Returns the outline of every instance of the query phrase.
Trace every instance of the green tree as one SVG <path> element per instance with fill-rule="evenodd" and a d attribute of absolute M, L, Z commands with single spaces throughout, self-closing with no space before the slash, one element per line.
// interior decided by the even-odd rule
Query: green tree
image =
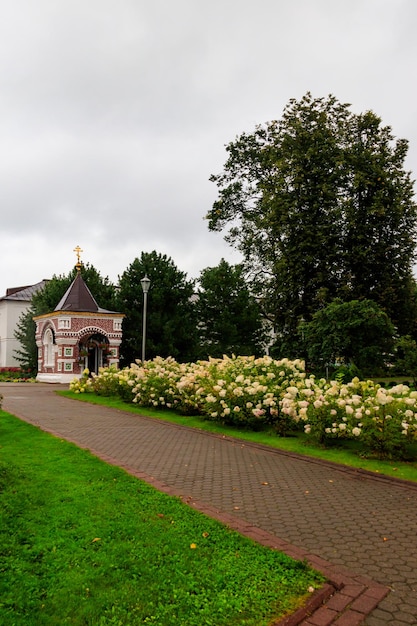
<path fill-rule="evenodd" d="M 231 266 L 223 258 L 217 267 L 207 268 L 202 271 L 199 280 L 198 299 L 196 303 L 200 341 L 201 357 L 221 357 L 225 355 L 260 355 L 265 353 L 265 347 L 267 340 L 265 329 L 265 321 L 262 317 L 260 307 L 250 292 L 245 280 L 243 269 L 241 265 Z"/>
<path fill-rule="evenodd" d="M 27 311 L 20 316 L 13 336 L 20 342 L 20 349 L 14 350 L 14 354 L 22 370 L 36 374 L 38 366 L 38 355 L 35 337 L 36 331 L 36 325 L 33 319 L 34 311 L 31 306 Z"/>
<path fill-rule="evenodd" d="M 390 127 L 381 127 L 381 119 L 371 112 L 360 115 L 352 116 L 350 120 L 349 141 L 345 151 L 347 182 L 343 204 L 344 224 L 343 268 L 344 272 L 343 296 L 349 299 L 370 298 L 382 306 L 395 324 L 400 335 L 414 330 L 417 315 L 415 293 L 415 282 L 412 276 L 412 264 L 415 254 L 416 206 L 413 202 L 413 184 L 408 173 L 403 170 L 409 144 L 403 139 L 395 140 Z"/>
<path fill-rule="evenodd" d="M 277 353 L 288 351 L 297 339 L 297 329 L 300 318 L 310 322 L 314 313 L 339 297 L 346 301 L 359 298 L 373 298 L 388 312 L 402 333 L 416 317 L 412 272 L 417 220 L 416 206 L 413 200 L 413 185 L 408 172 L 403 169 L 408 146 L 405 140 L 395 141 L 389 127 L 382 127 L 380 119 L 372 113 L 354 115 L 347 104 L 341 104 L 333 97 L 314 99 L 308 93 L 300 101 L 290 100 L 281 119 L 259 126 L 250 134 L 245 133 L 227 146 L 228 157 L 222 173 L 210 177 L 218 188 L 218 198 L 207 216 L 209 229 L 215 231 L 227 230 L 225 238 L 243 253 L 245 268 L 250 274 L 251 288 L 263 303 L 265 314 L 273 321 L 278 337 Z"/>
<path fill-rule="evenodd" d="M 311 321 L 303 326 L 303 333 L 309 359 L 309 364 L 314 368 L 322 369 L 327 365 L 332 365 L 336 362 L 359 368 L 360 372 L 367 375 L 376 374 L 385 366 L 393 351 L 395 329 L 390 319 L 377 303 L 371 300 L 354 300 L 346 303 L 336 299 L 326 307 L 316 312 Z"/>
<path fill-rule="evenodd" d="M 192 298 L 194 290 L 193 282 L 187 280 L 186 275 L 178 269 L 170 258 L 154 251 L 150 253 L 142 253 L 140 259 L 136 258 L 119 278 L 118 307 L 126 316 L 123 323 L 123 338 L 121 348 L 121 361 L 123 365 L 128 365 L 141 357 L 143 317 L 143 293 L 140 281 L 146 274 L 151 281 L 147 301 L 146 358 L 150 359 L 159 356 L 166 357 L 171 356 L 180 361 L 188 361 L 194 358 L 196 346 L 196 319 Z"/>
<path fill-rule="evenodd" d="M 417 383 L 417 342 L 411 336 L 403 336 L 398 339 L 395 348 L 395 362 L 394 369 L 395 373 L 404 376 L 410 376 L 412 379 L 415 386 Z"/>
<path fill-rule="evenodd" d="M 37 372 L 37 349 L 35 339 L 36 324 L 33 320 L 34 316 L 41 315 L 53 311 L 75 278 L 77 271 L 75 267 L 66 275 L 55 275 L 46 283 L 44 287 L 33 296 L 30 308 L 20 317 L 15 333 L 15 337 L 20 342 L 21 348 L 14 353 L 22 368 Z M 99 306 L 109 310 L 115 310 L 116 302 L 115 288 L 108 277 L 103 278 L 97 270 L 90 264 L 86 264 L 82 269 L 82 276 Z"/>

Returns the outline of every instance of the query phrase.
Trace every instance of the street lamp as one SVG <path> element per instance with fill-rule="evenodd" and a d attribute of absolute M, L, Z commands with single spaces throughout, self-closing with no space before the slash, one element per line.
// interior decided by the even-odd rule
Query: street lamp
<path fill-rule="evenodd" d="M 151 280 L 145 275 L 141 282 L 140 280 L 144 296 L 143 309 L 143 318 L 142 341 L 142 364 L 145 360 L 145 355 L 146 333 L 146 327 L 147 305 L 147 296 L 149 289 Z"/>
<path fill-rule="evenodd" d="M 304 330 L 305 320 L 303 316 L 301 316 L 301 318 L 299 322 L 299 326 L 301 330 L 302 341 L 304 342 Z"/>

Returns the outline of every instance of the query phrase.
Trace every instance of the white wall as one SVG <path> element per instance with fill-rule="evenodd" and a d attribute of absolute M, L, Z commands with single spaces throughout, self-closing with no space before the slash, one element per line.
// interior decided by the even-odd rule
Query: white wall
<path fill-rule="evenodd" d="M 21 315 L 29 309 L 30 302 L 14 300 L 0 300 L 0 367 L 19 367 L 20 363 L 16 359 L 13 351 L 20 348 L 20 344 L 14 337 L 14 333 Z"/>

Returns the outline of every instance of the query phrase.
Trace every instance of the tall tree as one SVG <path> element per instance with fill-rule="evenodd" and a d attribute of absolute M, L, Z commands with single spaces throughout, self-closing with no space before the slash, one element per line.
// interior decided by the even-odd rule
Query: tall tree
<path fill-rule="evenodd" d="M 207 268 L 202 271 L 199 280 L 198 299 L 196 303 L 201 353 L 201 358 L 214 357 L 221 357 L 225 355 L 260 355 L 265 353 L 265 347 L 267 343 L 265 324 L 259 305 L 251 294 L 245 280 L 242 265 L 231 266 L 223 258 L 217 267 Z"/>
<path fill-rule="evenodd" d="M 45 285 L 43 289 L 34 294 L 30 307 L 27 312 L 22 315 L 18 323 L 15 334 L 16 339 L 20 342 L 21 348 L 15 352 L 17 359 L 23 368 L 37 372 L 37 349 L 35 339 L 36 326 L 33 320 L 34 316 L 41 315 L 53 311 L 76 276 L 77 269 L 73 268 L 67 275 L 54 275 Z M 102 277 L 98 271 L 91 264 L 87 264 L 82 267 L 82 275 L 84 280 L 100 307 L 111 310 L 115 310 L 116 301 L 115 288 L 108 277 Z"/>
<path fill-rule="evenodd" d="M 416 316 L 415 282 L 412 276 L 412 264 L 415 252 L 416 206 L 412 201 L 413 193 L 413 184 L 408 173 L 403 170 L 409 144 L 403 139 L 395 141 L 391 128 L 381 126 L 381 119 L 371 112 L 353 116 L 350 122 L 350 141 L 345 150 L 347 181 L 343 206 L 345 231 L 343 253 L 345 278 L 343 296 L 351 298 L 371 298 L 383 307 L 394 322 L 400 334 L 415 331 Z"/>
<path fill-rule="evenodd" d="M 143 293 L 140 281 L 146 274 L 151 281 L 148 296 L 146 328 L 146 358 L 150 359 L 156 356 L 166 357 L 171 356 L 181 361 L 194 359 L 196 343 L 196 319 L 192 298 L 194 290 L 193 282 L 187 280 L 186 275 L 178 269 L 170 258 L 154 251 L 150 253 L 142 253 L 140 259 L 136 258 L 119 278 L 118 307 L 126 316 L 123 325 L 123 338 L 121 348 L 121 361 L 123 365 L 128 365 L 141 357 L 143 318 Z"/>
<path fill-rule="evenodd" d="M 228 228 L 226 239 L 243 253 L 245 266 L 251 274 L 252 289 L 261 297 L 265 312 L 274 323 L 281 345 L 288 349 L 301 319 L 309 321 L 314 313 L 337 297 L 347 300 L 378 297 L 378 303 L 390 313 L 395 324 L 399 325 L 404 311 L 409 310 L 406 326 L 416 311 L 414 302 L 410 303 L 412 276 L 411 270 L 415 248 L 417 217 L 410 174 L 403 169 L 408 143 L 404 140 L 395 141 L 389 127 L 381 127 L 380 119 L 373 114 L 354 115 L 347 104 L 341 104 L 333 97 L 314 99 L 307 93 L 300 101 L 290 100 L 281 119 L 257 127 L 253 133 L 243 134 L 227 146 L 228 157 L 222 173 L 210 177 L 218 186 L 218 198 L 207 215 L 210 230 L 219 231 Z M 360 270 L 366 256 L 366 273 Z M 391 307 L 392 300 L 400 307 Z"/>

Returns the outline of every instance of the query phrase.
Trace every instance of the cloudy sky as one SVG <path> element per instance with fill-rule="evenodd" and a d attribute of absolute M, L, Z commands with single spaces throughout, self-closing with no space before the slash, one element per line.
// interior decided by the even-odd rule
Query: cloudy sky
<path fill-rule="evenodd" d="M 417 36 L 417 0 L 195 0 L 2 0 L 0 15 L 0 296 L 11 286 L 32 284 L 55 274 L 67 274 L 76 261 L 73 249 L 79 244 L 84 251 L 82 258 L 114 281 L 142 251 L 166 253 L 189 278 L 196 278 L 204 267 L 217 265 L 222 257 L 236 263 L 239 258 L 218 233 L 209 233 L 204 217 L 216 197 L 216 186 L 208 181 L 210 174 L 220 172 L 226 156 L 224 146 L 242 132 L 251 132 L 257 124 L 280 118 L 290 98 L 299 99 L 309 90 L 315 98 L 331 94 L 343 102 L 350 102 L 355 113 L 372 109 L 396 135 L 410 140 L 407 168 L 417 174 Z"/>

